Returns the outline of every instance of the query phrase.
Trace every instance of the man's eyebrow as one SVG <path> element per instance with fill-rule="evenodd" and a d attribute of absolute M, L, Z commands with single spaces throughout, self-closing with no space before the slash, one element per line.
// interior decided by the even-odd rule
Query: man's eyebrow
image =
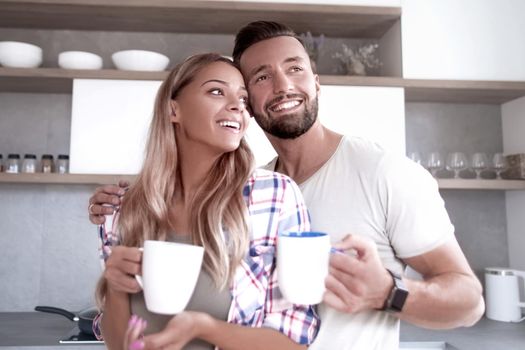
<path fill-rule="evenodd" d="M 264 70 L 270 68 L 270 65 L 260 65 L 252 70 L 249 75 L 251 77 Z M 303 57 L 299 56 L 294 56 L 292 57 L 286 58 L 283 62 L 283 63 L 298 62 L 303 62 L 305 61 Z"/>

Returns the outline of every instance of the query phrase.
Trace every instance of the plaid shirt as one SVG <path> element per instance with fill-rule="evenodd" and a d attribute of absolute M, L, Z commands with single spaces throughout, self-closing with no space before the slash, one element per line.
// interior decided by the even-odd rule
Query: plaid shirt
<path fill-rule="evenodd" d="M 276 245 L 278 233 L 290 231 L 308 231 L 310 227 L 309 215 L 299 188 L 292 180 L 284 175 L 259 169 L 252 174 L 244 188 L 243 193 L 250 216 L 249 224 L 251 231 L 250 250 L 237 269 L 234 280 L 230 288 L 232 299 L 227 321 L 231 323 L 252 327 L 267 327 L 277 330 L 296 342 L 302 344 L 311 344 L 316 337 L 320 322 L 312 306 L 295 305 L 286 301 L 279 290 L 276 271 Z M 99 234 L 102 241 L 101 257 L 104 262 L 110 252 L 110 246 L 118 244 L 118 235 L 113 234 L 113 220 L 106 220 L 106 227 L 100 226 Z M 97 317 L 94 327 L 96 334 L 100 334 L 98 327 L 100 317 Z"/>

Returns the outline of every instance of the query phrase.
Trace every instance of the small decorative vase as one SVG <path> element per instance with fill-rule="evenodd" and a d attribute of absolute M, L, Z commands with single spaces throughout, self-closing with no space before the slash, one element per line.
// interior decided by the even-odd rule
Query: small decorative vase
<path fill-rule="evenodd" d="M 356 59 L 352 58 L 351 58 L 350 62 L 346 63 L 347 76 L 348 75 L 354 75 L 365 76 L 366 74 L 366 68 L 364 64 L 360 61 Z"/>

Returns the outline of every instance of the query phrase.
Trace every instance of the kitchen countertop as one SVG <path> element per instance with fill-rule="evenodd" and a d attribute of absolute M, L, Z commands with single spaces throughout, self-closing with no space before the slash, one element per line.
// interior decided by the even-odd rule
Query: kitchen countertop
<path fill-rule="evenodd" d="M 401 342 L 440 341 L 444 341 L 455 348 L 461 350 L 492 350 L 496 349 L 509 350 L 521 350 L 525 348 L 525 322 L 519 323 L 509 323 L 494 321 L 484 318 L 473 327 L 442 331 L 422 329 L 405 323 L 401 324 Z M 30 346 L 32 350 L 36 347 L 42 347 L 47 349 L 56 348 L 63 350 L 79 350 L 78 345 L 83 350 L 100 350 L 104 348 L 103 344 L 75 345 L 59 344 L 59 340 L 75 327 L 75 323 L 62 316 L 37 312 L 0 312 L 0 346 L 2 350 L 12 350 Z"/>
<path fill-rule="evenodd" d="M 62 350 L 78 350 L 80 345 L 82 350 L 100 350 L 105 348 L 103 344 L 60 344 L 59 340 L 67 335 L 76 325 L 76 323 L 60 315 L 37 312 L 0 312 L 0 346 L 2 350 L 21 349 L 19 348 L 29 347 L 33 350 L 37 347 L 41 347 L 47 349 L 58 348 Z"/>
<path fill-rule="evenodd" d="M 483 317 L 476 325 L 468 328 L 460 328 L 452 330 L 432 330 L 424 329 L 402 322 L 400 340 L 401 342 L 414 341 L 444 341 L 455 348 L 462 350 L 520 350 L 525 349 L 525 322 L 519 323 L 511 323 L 495 321 Z"/>

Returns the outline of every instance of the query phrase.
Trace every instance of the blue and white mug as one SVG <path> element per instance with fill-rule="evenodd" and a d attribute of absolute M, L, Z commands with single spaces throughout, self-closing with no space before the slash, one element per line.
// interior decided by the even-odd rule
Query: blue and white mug
<path fill-rule="evenodd" d="M 321 232 L 287 232 L 279 234 L 277 244 L 277 270 L 279 287 L 284 297 L 289 301 L 296 304 L 317 304 L 321 302 L 325 291 L 325 278 L 327 277 L 329 269 L 329 260 L 331 247 L 330 238 L 327 233 Z"/>

